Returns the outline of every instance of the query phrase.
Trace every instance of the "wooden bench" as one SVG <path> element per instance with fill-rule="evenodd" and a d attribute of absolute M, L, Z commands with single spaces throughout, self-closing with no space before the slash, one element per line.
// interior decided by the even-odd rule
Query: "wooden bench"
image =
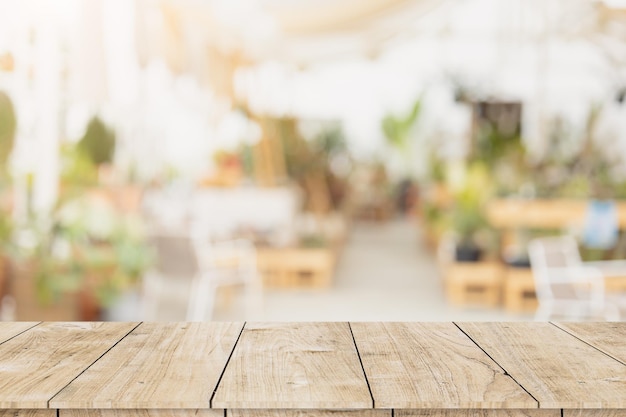
<path fill-rule="evenodd" d="M 375 417 L 410 416 L 465 417 L 622 417 L 626 416 L 626 323 L 363 323 L 239 323 L 219 322 L 197 323 L 103 323 L 16 322 L 0 324 L 0 417 L 133 417 L 224 416 L 253 417 L 360 416 Z"/>
<path fill-rule="evenodd" d="M 445 286 L 448 301 L 455 305 L 467 305 L 498 306 L 501 300 L 502 282 L 502 278 L 503 268 L 499 262 L 455 262 L 445 266 Z"/>
<path fill-rule="evenodd" d="M 535 284 L 533 274 L 531 268 L 509 268 L 505 269 L 503 290 L 504 307 L 511 312 L 533 312 L 537 309 L 538 303 L 535 291 Z"/>
<path fill-rule="evenodd" d="M 268 287 L 291 288 L 326 288 L 331 286 L 336 258 L 336 254 L 332 249 L 322 248 L 317 249 L 299 248 L 269 249 L 270 248 L 258 249 L 257 257 L 258 269 L 262 276 L 264 285 Z"/>

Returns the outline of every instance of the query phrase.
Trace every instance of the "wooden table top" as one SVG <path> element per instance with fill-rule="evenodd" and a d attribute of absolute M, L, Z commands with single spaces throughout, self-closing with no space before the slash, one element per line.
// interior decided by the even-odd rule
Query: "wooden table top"
<path fill-rule="evenodd" d="M 599 409 L 625 410 L 626 406 L 626 323 L 345 323 L 225 323 L 106 323 L 17 322 L 0 324 L 0 417 L 12 415 L 6 410 L 29 409 L 139 409 L 143 410 L 176 409 L 196 410 L 191 415 L 224 416 L 224 410 L 234 416 L 299 415 L 276 410 L 358 410 L 358 416 L 391 416 L 422 416 L 431 415 L 436 408 L 440 417 L 464 409 L 467 416 L 488 416 L 486 409 L 525 410 L 543 408 L 530 414 L 539 417 L 568 417 L 560 410 Z M 480 414 L 469 413 L 470 409 L 481 409 Z"/>

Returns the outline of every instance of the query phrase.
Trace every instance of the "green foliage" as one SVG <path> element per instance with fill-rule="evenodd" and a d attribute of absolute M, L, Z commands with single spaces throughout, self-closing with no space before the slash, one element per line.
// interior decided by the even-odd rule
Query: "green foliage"
<path fill-rule="evenodd" d="M 326 238 L 321 234 L 308 234 L 300 237 L 299 246 L 305 248 L 324 248 L 328 246 L 328 242 Z"/>
<path fill-rule="evenodd" d="M 296 119 L 285 118 L 281 119 L 268 119 L 264 121 L 265 128 L 269 135 L 274 135 L 280 138 L 283 148 L 288 175 L 298 181 L 310 175 L 319 174 L 326 175 L 330 170 L 329 166 L 330 160 L 333 156 L 346 152 L 347 148 L 345 137 L 342 129 L 338 126 L 323 127 L 314 137 L 307 141 L 298 131 Z"/>
<path fill-rule="evenodd" d="M 434 224 L 441 220 L 444 215 L 444 210 L 439 207 L 435 204 L 434 204 L 427 201 L 423 203 L 423 213 L 424 219 L 427 224 Z"/>
<path fill-rule="evenodd" d="M 321 130 L 312 141 L 311 146 L 314 153 L 325 155 L 327 158 L 337 154 L 343 153 L 347 151 L 347 146 L 344 133 L 340 126 L 331 126 Z"/>
<path fill-rule="evenodd" d="M 84 289 L 91 290 L 101 306 L 107 307 L 125 290 L 136 282 L 153 261 L 153 256 L 143 238 L 139 219 L 119 215 L 104 201 L 83 199 L 71 200 L 58 206 L 46 221 L 31 222 L 28 229 L 21 232 L 29 235 L 34 245 L 20 248 L 20 258 L 32 266 L 37 288 L 37 297 L 42 304 L 54 302 L 64 293 L 71 293 Z"/>
<path fill-rule="evenodd" d="M 10 98 L 6 93 L 0 91 L 0 167 L 5 167 L 9 156 L 13 148 L 16 130 L 17 128 L 17 120 L 14 107 Z"/>
<path fill-rule="evenodd" d="M 483 163 L 474 162 L 468 167 L 464 181 L 460 187 L 454 191 L 454 202 L 450 212 L 450 223 L 453 229 L 459 236 L 464 241 L 472 240 L 479 231 L 488 227 L 488 223 L 484 213 L 486 203 L 491 195 L 492 185 L 489 172 L 486 165 Z"/>
<path fill-rule="evenodd" d="M 552 130 L 549 136 L 548 151 L 545 156 L 540 162 L 529 168 L 529 176 L 537 189 L 537 196 L 542 197 L 585 198 L 611 199 L 626 197 L 626 181 L 615 174 L 626 162 L 619 152 L 615 152 L 610 146 L 599 146 L 595 137 L 595 127 L 602 108 L 594 104 L 589 110 L 582 142 L 576 145 L 572 139 L 569 128 L 560 118 L 553 121 Z M 570 149 L 565 152 L 566 144 Z"/>
<path fill-rule="evenodd" d="M 410 134 L 421 113 L 422 105 L 421 100 L 417 100 L 407 114 L 403 116 L 396 116 L 389 114 L 383 118 L 381 125 L 382 130 L 386 137 L 389 145 L 403 152 L 408 151 L 410 140 Z"/>
<path fill-rule="evenodd" d="M 0 251 L 5 253 L 5 254 L 13 252 L 14 249 L 12 240 L 14 225 L 11 214 L 8 210 L 0 210 Z"/>
<path fill-rule="evenodd" d="M 501 158 L 513 151 L 511 148 L 518 148 L 521 141 L 521 125 L 520 121 L 521 115 L 521 103 L 495 102 L 474 102 L 475 122 L 476 127 L 474 131 L 474 149 L 472 149 L 472 159 L 477 160 L 481 160 L 491 165 L 495 163 Z"/>
<path fill-rule="evenodd" d="M 92 163 L 97 166 L 107 163 L 111 163 L 113 158 L 116 142 L 115 133 L 105 125 L 101 119 L 96 116 L 90 120 L 84 135 L 78 143 L 77 147 L 79 151 L 89 158 Z"/>
<path fill-rule="evenodd" d="M 63 144 L 60 152 L 61 160 L 61 180 L 63 184 L 70 186 L 87 186 L 96 184 L 98 180 L 98 175 L 97 166 L 93 163 L 91 158 L 87 156 L 84 152 L 79 151 L 78 146 L 73 144 Z"/>
<path fill-rule="evenodd" d="M 445 182 L 446 178 L 446 169 L 445 162 L 438 156 L 436 152 L 431 151 L 429 155 L 428 162 L 428 176 L 431 181 L 435 183 L 440 183 Z"/>

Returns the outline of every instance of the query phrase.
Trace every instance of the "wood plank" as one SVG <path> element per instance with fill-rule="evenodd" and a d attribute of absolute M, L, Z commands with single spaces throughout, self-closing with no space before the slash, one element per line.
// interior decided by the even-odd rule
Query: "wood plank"
<path fill-rule="evenodd" d="M 394 416 L 399 417 L 561 417 L 561 413 L 559 409 L 550 410 L 528 409 L 502 409 L 498 410 L 482 409 L 464 409 L 460 410 L 432 409 L 422 409 L 420 410 L 395 410 Z"/>
<path fill-rule="evenodd" d="M 210 399 L 242 328 L 244 323 L 143 323 L 104 357 L 51 400 L 50 406 L 56 408 L 191 408 L 210 408 Z"/>
<path fill-rule="evenodd" d="M 626 409 L 616 410 L 618 409 L 609 410 L 605 409 L 601 410 L 579 410 L 563 410 L 563 417 L 626 417 Z"/>
<path fill-rule="evenodd" d="M 2 374 L 0 381 L 0 408 L 47 408 L 49 400 L 71 381 L 94 362 L 138 324 L 136 323 L 71 323 L 53 322 L 41 324 L 0 345 L 0 367 Z"/>
<path fill-rule="evenodd" d="M 61 409 L 59 412 L 59 417 L 224 417 L 224 410 L 210 409 L 159 409 L 94 409 Z"/>
<path fill-rule="evenodd" d="M 56 410 L 50 409 L 5 409 L 0 411 L 0 417 L 56 417 Z"/>
<path fill-rule="evenodd" d="M 272 410 L 234 409 L 232 410 L 228 409 L 226 417 L 391 417 L 392 415 L 391 410 L 299 410 L 295 409 L 287 410 Z"/>
<path fill-rule="evenodd" d="M 626 322 L 592 323 L 586 322 L 553 323 L 557 326 L 578 338 L 593 346 L 606 354 L 626 364 Z"/>
<path fill-rule="evenodd" d="M 522 199 L 506 198 L 504 199 L 493 199 L 487 204 L 486 215 L 491 225 L 497 228 L 512 229 L 523 227 L 536 228 L 559 229 L 583 224 L 589 204 L 588 200 L 582 199 L 578 200 L 570 199 Z M 626 201 L 619 200 L 615 201 L 619 228 L 626 229 Z"/>
<path fill-rule="evenodd" d="M 460 327 L 521 385 L 539 401 L 540 408 L 626 408 L 626 366 L 561 330 L 549 323 L 536 323 L 459 323 Z"/>
<path fill-rule="evenodd" d="M 452 323 L 352 323 L 352 330 L 374 398 L 375 408 L 505 408 L 537 408 L 538 404 L 495 363 Z"/>
<path fill-rule="evenodd" d="M 214 408 L 288 408 L 309 409 L 324 408 L 347 409 L 363 409 L 372 408 L 372 401 L 353 341 L 348 323 L 255 323 L 246 325 L 212 402 Z"/>
<path fill-rule="evenodd" d="M 37 325 L 40 322 L 0 322 L 0 344 Z"/>

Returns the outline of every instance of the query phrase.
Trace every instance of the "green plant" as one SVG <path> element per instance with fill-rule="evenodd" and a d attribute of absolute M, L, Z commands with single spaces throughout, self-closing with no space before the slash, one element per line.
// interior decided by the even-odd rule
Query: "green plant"
<path fill-rule="evenodd" d="M 477 160 L 482 160 L 491 166 L 501 158 L 512 151 L 511 147 L 517 147 L 521 140 L 521 103 L 517 102 L 485 101 L 474 103 L 474 122 L 475 126 L 473 136 L 474 146 L 472 150 L 472 159 Z"/>
<path fill-rule="evenodd" d="M 81 198 L 61 203 L 47 220 L 32 220 L 28 227 L 19 233 L 27 236 L 29 244 L 20 248 L 21 260 L 31 266 L 35 278 L 38 299 L 43 304 L 54 302 L 62 293 L 75 293 L 82 290 L 92 294 L 100 306 L 107 307 L 125 290 L 135 283 L 152 262 L 152 254 L 143 240 L 139 219 L 120 215 L 105 200 Z"/>
<path fill-rule="evenodd" d="M 276 138 L 281 144 L 288 177 L 296 181 L 305 192 L 305 198 L 304 207 L 308 210 L 321 212 L 341 206 L 345 192 L 345 184 L 347 173 L 337 174 L 331 168 L 331 161 L 335 158 L 342 158 L 347 159 L 347 147 L 342 128 L 333 123 L 329 124 L 323 122 L 317 126 L 317 132 L 307 139 L 299 132 L 297 120 L 292 118 L 266 118 L 261 121 L 267 136 Z M 323 195 L 323 199 L 315 199 L 314 195 Z"/>
<path fill-rule="evenodd" d="M 312 234 L 307 234 L 300 237 L 299 241 L 299 246 L 305 248 L 323 248 L 328 246 L 328 242 L 326 237 L 321 234 L 315 233 L 310 233 Z"/>
<path fill-rule="evenodd" d="M 434 150 L 430 152 L 428 160 L 428 179 L 435 183 L 441 183 L 445 182 L 446 178 L 446 167 L 445 162 Z"/>
<path fill-rule="evenodd" d="M 95 116 L 89 122 L 85 133 L 78 143 L 77 149 L 91 160 L 92 163 L 96 166 L 112 162 L 115 149 L 116 141 L 115 133 L 109 128 L 105 124 L 99 117 Z"/>
<path fill-rule="evenodd" d="M 98 177 L 97 166 L 93 163 L 92 159 L 83 152 L 79 150 L 78 146 L 73 144 L 63 144 L 60 149 L 61 165 L 61 172 L 60 174 L 62 183 L 68 186 L 88 186 L 97 184 Z"/>
<path fill-rule="evenodd" d="M 15 135 L 17 127 L 17 120 L 14 107 L 10 98 L 6 93 L 0 91 L 0 167 L 5 171 L 8 158 L 13 148 Z"/>
<path fill-rule="evenodd" d="M 402 151 L 406 151 L 410 142 L 410 133 L 420 114 L 422 105 L 421 100 L 417 100 L 406 115 L 400 116 L 396 116 L 389 114 L 382 119 L 381 126 L 382 130 L 386 137 L 389 144 L 394 147 Z"/>
<path fill-rule="evenodd" d="M 474 241 L 478 232 L 488 227 L 488 222 L 485 215 L 485 205 L 491 195 L 492 185 L 488 169 L 484 163 L 474 162 L 468 168 L 464 180 L 460 186 L 453 191 L 453 203 L 449 213 L 450 219 L 450 224 L 453 230 L 458 236 L 461 242 L 469 244 Z"/>
<path fill-rule="evenodd" d="M 422 103 L 419 98 L 413 105 L 407 114 L 400 116 L 389 114 L 384 117 L 381 123 L 381 128 L 386 138 L 389 145 L 397 150 L 405 159 L 407 172 L 411 169 L 411 134 L 414 127 L 420 116 L 422 108 Z"/>

